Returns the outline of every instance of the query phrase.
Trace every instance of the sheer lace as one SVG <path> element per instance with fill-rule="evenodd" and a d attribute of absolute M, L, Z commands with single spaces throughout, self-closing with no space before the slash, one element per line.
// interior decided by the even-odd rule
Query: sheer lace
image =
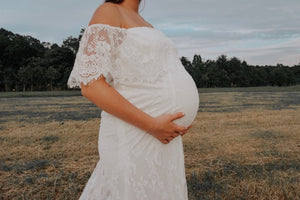
<path fill-rule="evenodd" d="M 138 108 L 152 116 L 181 111 L 186 114 L 185 121 L 181 125 L 187 126 L 191 124 L 198 110 L 198 94 L 196 86 L 191 77 L 184 69 L 178 57 L 177 49 L 172 41 L 161 32 L 152 28 L 140 27 L 126 29 L 100 24 L 95 24 L 87 28 L 83 35 L 77 55 L 74 67 L 68 82 L 69 87 L 78 87 L 82 84 L 87 84 L 103 75 L 106 79 L 121 95 Z M 174 138 L 168 145 L 164 145 L 151 135 L 142 130 L 103 111 L 101 115 L 101 123 L 98 144 L 100 159 L 79 200 L 188 200 L 185 174 L 183 148 L 181 137 Z"/>
<path fill-rule="evenodd" d="M 95 24 L 88 27 L 85 31 L 81 40 L 79 50 L 77 54 L 73 70 L 68 81 L 68 87 L 80 87 L 80 83 L 87 84 L 103 75 L 104 75 L 109 83 L 120 84 L 127 82 L 136 83 L 154 83 L 169 70 L 179 69 L 177 68 L 169 68 L 166 58 L 170 55 L 178 55 L 174 43 L 159 31 L 155 29 L 147 27 L 138 27 L 127 29 L 115 27 L 103 24 Z M 152 37 L 144 36 L 135 33 L 141 30 L 150 31 Z M 175 57 L 175 60 L 179 61 L 179 57 Z"/>
<path fill-rule="evenodd" d="M 111 75 L 110 73 L 113 62 L 112 57 L 117 46 L 121 43 L 123 39 L 126 35 L 125 29 L 116 28 L 111 26 L 94 24 L 88 27 L 85 31 L 82 37 L 80 42 L 80 46 L 76 57 L 74 66 L 68 81 L 68 87 L 80 87 L 80 83 L 86 85 L 90 82 L 97 79 L 102 75 L 103 75 L 110 80 Z"/>

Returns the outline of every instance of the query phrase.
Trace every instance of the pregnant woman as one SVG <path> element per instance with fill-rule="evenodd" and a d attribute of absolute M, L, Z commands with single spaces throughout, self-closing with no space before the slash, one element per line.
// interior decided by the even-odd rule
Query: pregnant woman
<path fill-rule="evenodd" d="M 107 0 L 96 10 L 90 23 L 83 34 L 73 69 L 68 82 L 68 87 L 80 87 L 83 95 L 103 110 L 101 114 L 101 123 L 98 144 L 100 159 L 83 192 L 80 199 L 103 200 L 184 200 L 188 199 L 186 183 L 182 137 L 188 130 L 197 113 L 199 101 L 197 89 L 192 78 L 185 70 L 179 59 L 177 51 L 173 42 L 161 32 L 154 28 L 140 16 L 138 11 L 140 0 Z"/>

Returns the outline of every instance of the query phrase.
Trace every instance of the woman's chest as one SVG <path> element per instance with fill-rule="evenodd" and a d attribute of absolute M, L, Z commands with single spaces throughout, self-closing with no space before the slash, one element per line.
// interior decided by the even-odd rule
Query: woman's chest
<path fill-rule="evenodd" d="M 172 70 L 173 64 L 175 61 L 179 59 L 176 47 L 172 41 L 162 33 L 157 30 L 151 28 L 145 27 L 139 27 L 137 28 L 129 29 L 126 39 L 124 39 L 118 48 L 113 58 L 114 62 L 114 67 L 118 76 L 123 78 L 130 77 L 135 77 L 135 79 L 142 81 L 155 81 L 160 76 L 166 73 L 170 70 Z"/>

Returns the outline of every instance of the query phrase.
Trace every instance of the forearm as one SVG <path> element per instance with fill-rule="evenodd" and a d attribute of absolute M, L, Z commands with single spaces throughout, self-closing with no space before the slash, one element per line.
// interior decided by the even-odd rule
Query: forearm
<path fill-rule="evenodd" d="M 87 86 L 82 86 L 82 94 L 92 102 L 98 107 L 107 112 L 143 130 L 147 131 L 147 132 L 151 130 L 154 123 L 154 118 L 149 115 L 136 107 L 127 100 L 119 93 L 112 87 L 107 83 L 106 83 L 104 78 L 100 78 Z"/>

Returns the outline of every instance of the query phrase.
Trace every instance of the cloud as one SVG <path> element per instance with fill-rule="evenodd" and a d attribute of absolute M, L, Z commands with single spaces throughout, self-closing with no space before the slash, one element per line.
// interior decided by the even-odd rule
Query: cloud
<path fill-rule="evenodd" d="M 201 54 L 202 57 L 208 59 L 214 59 L 221 54 L 226 54 L 229 56 L 236 56 L 247 61 L 250 64 L 274 64 L 281 63 L 291 65 L 300 63 L 299 53 L 300 46 L 299 42 L 300 34 L 300 7 L 299 0 L 288 0 L 284 1 L 280 0 L 228 0 L 224 1 L 216 0 L 144 0 L 141 6 L 142 10 L 141 15 L 155 27 L 163 32 L 174 41 L 179 50 L 179 54 L 190 58 L 195 54 Z M 32 0 L 20 1 L 0 1 L 0 26 L 17 33 L 24 34 L 29 34 L 43 41 L 47 41 L 59 43 L 70 35 L 77 36 L 82 28 L 86 27 L 94 11 L 102 1 L 96 0 L 85 1 L 77 0 L 52 0 L 46 1 Z"/>
<path fill-rule="evenodd" d="M 219 55 L 224 54 L 230 57 L 234 56 L 246 61 L 251 64 L 256 65 L 275 65 L 279 63 L 283 63 L 289 65 L 294 65 L 299 63 L 300 59 L 300 38 L 297 38 L 285 41 L 279 42 L 276 40 L 267 41 L 254 39 L 238 41 L 212 40 L 184 37 L 175 37 L 171 39 L 173 39 L 179 49 L 179 54 L 187 57 L 191 59 L 194 54 L 199 54 L 205 59 L 216 59 Z"/>
<path fill-rule="evenodd" d="M 299 43 L 289 44 L 289 41 L 298 41 L 300 37 L 300 15 L 298 11 L 300 7 L 298 0 L 279 1 L 281 0 L 266 0 L 262 1 L 254 0 L 250 1 L 240 0 L 228 0 L 224 1 L 210 0 L 194 0 L 180 1 L 164 0 L 161 4 L 154 0 L 154 2 L 162 5 L 156 9 L 154 14 L 145 10 L 145 15 L 160 29 L 173 39 L 179 49 L 179 53 L 190 58 L 196 53 L 207 59 L 214 59 L 221 54 L 226 54 L 229 56 L 236 56 L 247 61 L 251 64 L 273 64 L 282 63 L 291 65 L 300 63 L 299 52 L 300 47 Z"/>
<path fill-rule="evenodd" d="M 100 3 L 96 1 L 88 3 L 83 1 L 75 0 L 74 1 L 68 0 L 63 1 L 55 0 L 47 1 L 30 0 L 26 1 L 18 1 L 18 4 L 14 1 L 0 1 L 0 26 L 20 34 L 30 34 L 35 37 L 44 41 L 60 43 L 66 38 L 71 35 L 76 36 L 80 33 L 80 30 L 86 26 L 95 9 Z"/>

